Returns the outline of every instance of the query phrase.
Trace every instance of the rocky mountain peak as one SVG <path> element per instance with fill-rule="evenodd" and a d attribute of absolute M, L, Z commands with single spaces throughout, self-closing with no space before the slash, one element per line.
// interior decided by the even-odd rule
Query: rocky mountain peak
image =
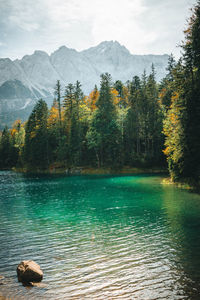
<path fill-rule="evenodd" d="M 1 90 L 3 95 L 0 95 L 0 114 L 6 113 L 6 109 L 8 102 L 14 104 L 9 106 L 13 110 L 21 107 L 21 109 L 34 103 L 37 99 L 42 98 L 51 105 L 54 94 L 54 88 L 57 80 L 60 80 L 62 87 L 70 83 L 75 83 L 77 79 L 81 82 L 84 93 L 88 95 L 96 83 L 98 87 L 101 74 L 107 72 L 111 74 L 113 81 L 118 80 L 125 82 L 132 79 L 135 75 L 141 76 L 145 68 L 148 76 L 153 62 L 156 70 L 157 81 L 165 76 L 168 59 L 168 55 L 133 55 L 122 45 L 116 41 L 105 41 L 96 46 L 80 52 L 63 45 L 49 56 L 45 51 L 36 50 L 32 55 L 26 55 L 21 59 L 13 61 L 8 58 L 0 59 L 0 87 L 3 86 Z M 6 91 L 12 87 L 12 93 Z M 7 81 L 8 84 L 3 85 Z"/>

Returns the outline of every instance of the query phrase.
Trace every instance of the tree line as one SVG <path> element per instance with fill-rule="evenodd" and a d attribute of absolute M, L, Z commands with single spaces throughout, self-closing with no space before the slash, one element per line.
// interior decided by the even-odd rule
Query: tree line
<path fill-rule="evenodd" d="M 11 129 L 5 128 L 1 134 L 0 143 L 0 168 L 9 168 L 14 166 L 25 167 L 29 169 L 37 168 L 44 169 L 59 166 L 70 168 L 76 166 L 110 167 L 117 168 L 124 166 L 145 167 L 164 166 L 167 161 L 171 178 L 175 181 L 183 180 L 198 183 L 200 172 L 200 38 L 200 3 L 199 0 L 194 8 L 185 33 L 185 40 L 182 45 L 182 57 L 176 62 L 172 54 L 169 59 L 166 77 L 158 84 L 155 79 L 155 70 L 153 64 L 151 72 L 147 77 L 145 70 L 141 77 L 135 76 L 129 81 L 124 84 L 119 80 L 112 82 L 111 76 L 106 73 L 101 75 L 100 88 L 95 87 L 89 96 L 85 96 L 78 81 L 74 84 L 68 84 L 63 91 L 59 81 L 56 82 L 55 97 L 52 107 L 48 109 L 47 104 L 41 98 L 36 104 L 27 121 L 23 125 L 19 119 L 13 125 Z"/>
<path fill-rule="evenodd" d="M 167 158 L 170 175 L 173 181 L 184 181 L 195 185 L 199 184 L 200 168 L 200 37 L 200 2 L 199 0 L 192 10 L 192 15 L 189 20 L 187 29 L 184 31 L 185 39 L 182 45 L 182 55 L 177 64 L 173 58 L 171 57 L 168 69 L 168 74 L 162 83 L 161 96 L 161 100 L 165 107 L 165 115 L 163 129 L 165 136 L 165 148 L 164 152 Z"/>
<path fill-rule="evenodd" d="M 158 85 L 155 80 L 155 71 L 152 65 L 152 73 L 148 76 L 144 73 L 141 79 L 136 75 L 131 81 L 128 81 L 125 85 L 119 80 L 113 83 L 110 75 L 106 73 L 101 75 L 100 90 L 95 86 L 94 90 L 87 97 L 83 94 L 79 80 L 74 84 L 68 84 L 63 92 L 59 81 L 57 81 L 55 92 L 55 97 L 52 106 L 49 110 L 47 104 L 41 98 L 36 104 L 27 121 L 23 125 L 19 119 L 13 125 L 11 129 L 5 128 L 1 134 L 0 150 L 1 156 L 0 160 L 1 168 L 16 166 L 24 166 L 29 169 L 36 168 L 45 169 L 54 165 L 62 165 L 67 167 L 82 166 L 111 167 L 120 167 L 126 165 L 134 165 L 144 166 L 161 163 L 163 155 L 161 150 L 161 146 L 163 142 L 162 132 L 162 115 L 159 104 L 158 97 Z"/>

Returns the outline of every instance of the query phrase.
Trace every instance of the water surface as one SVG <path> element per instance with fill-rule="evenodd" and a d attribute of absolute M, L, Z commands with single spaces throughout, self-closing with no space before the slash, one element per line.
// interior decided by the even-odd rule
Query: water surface
<path fill-rule="evenodd" d="M 161 185 L 162 177 L 149 175 L 129 176 L 38 176 L 18 174 L 11 172 L 0 172 L 0 275 L 6 277 L 0 287 L 0 293 L 15 299 L 136 299 L 147 300 L 160 299 L 200 299 L 200 196 L 174 187 Z M 27 259 L 32 259 L 39 263 L 44 273 L 43 285 L 41 287 L 27 288 L 18 283 L 16 275 L 16 267 L 20 261 Z"/>

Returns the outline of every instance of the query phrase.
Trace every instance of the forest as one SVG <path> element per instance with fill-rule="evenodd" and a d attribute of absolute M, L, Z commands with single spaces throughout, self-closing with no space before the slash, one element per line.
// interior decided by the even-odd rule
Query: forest
<path fill-rule="evenodd" d="M 6 127 L 1 133 L 0 140 L 0 169 L 9 169 L 13 167 L 26 169 L 28 171 L 46 170 L 62 166 L 63 168 L 82 167 L 86 166 L 99 168 L 104 167 L 119 169 L 124 166 L 168 168 L 171 180 L 185 182 L 195 185 L 199 185 L 200 167 L 200 37 L 200 2 L 194 7 L 185 32 L 185 39 L 182 43 L 182 55 L 177 62 L 171 54 L 169 59 L 166 77 L 160 83 L 156 82 L 156 71 L 153 65 L 151 72 L 148 76 L 145 71 L 141 77 L 136 76 L 124 83 L 119 80 L 113 82 L 110 74 L 106 73 L 101 75 L 100 88 L 94 87 L 93 91 L 87 96 L 83 94 L 80 82 L 72 83 L 63 88 L 58 80 L 55 87 L 55 97 L 50 110 L 42 98 L 37 102 L 27 121 L 23 123 L 17 119 L 10 129 Z"/>

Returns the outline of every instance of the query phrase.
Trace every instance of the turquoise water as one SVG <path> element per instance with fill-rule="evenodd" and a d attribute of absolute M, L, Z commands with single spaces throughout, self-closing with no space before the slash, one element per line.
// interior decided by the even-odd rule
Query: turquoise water
<path fill-rule="evenodd" d="M 76 176 L 72 177 L 62 176 L 30 176 L 8 172 L 0 172 L 0 275 L 5 277 L 0 286 L 0 293 L 13 299 L 149 299 L 200 299 L 200 196 L 174 187 L 161 185 L 162 178 L 158 176 Z M 44 273 L 43 284 L 39 287 L 27 288 L 18 283 L 16 275 L 16 267 L 20 261 L 27 259 L 32 259 L 39 263 Z"/>

